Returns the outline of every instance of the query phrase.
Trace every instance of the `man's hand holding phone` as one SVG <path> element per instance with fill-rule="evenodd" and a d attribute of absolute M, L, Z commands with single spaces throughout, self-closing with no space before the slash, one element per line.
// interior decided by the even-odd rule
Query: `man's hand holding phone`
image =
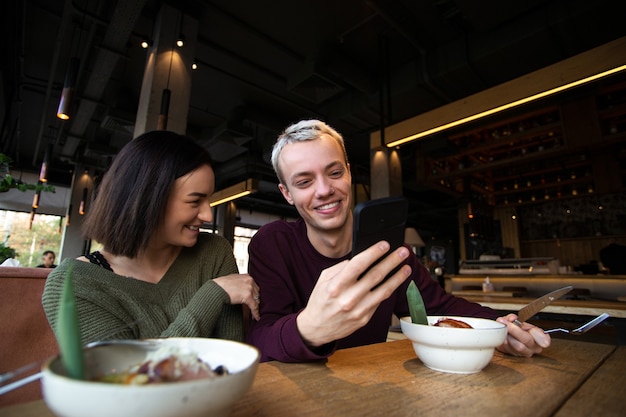
<path fill-rule="evenodd" d="M 408 200 L 403 197 L 389 197 L 363 202 L 357 205 L 354 210 L 353 237 L 353 243 L 352 256 L 354 256 L 378 242 L 384 240 L 388 242 L 392 250 L 396 249 L 404 244 L 404 236 L 408 212 Z"/>
<path fill-rule="evenodd" d="M 409 256 L 409 249 L 402 246 L 391 252 L 389 242 L 381 241 L 358 254 L 348 261 L 344 261 L 324 270 L 321 274 L 306 307 L 297 317 L 298 330 L 306 343 L 313 347 L 319 346 L 348 336 L 368 322 L 382 301 L 388 298 L 398 286 L 402 284 L 411 273 L 411 269 L 407 264 L 393 274 L 388 275 Z"/>

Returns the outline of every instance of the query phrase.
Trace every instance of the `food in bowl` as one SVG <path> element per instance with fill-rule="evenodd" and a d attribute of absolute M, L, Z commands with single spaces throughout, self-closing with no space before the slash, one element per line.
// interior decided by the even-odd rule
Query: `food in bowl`
<path fill-rule="evenodd" d="M 473 327 L 464 321 L 454 319 L 445 317 L 447 318 L 442 318 L 437 321 L 434 325 L 435 326 L 443 327 L 462 328 L 473 328 Z"/>
<path fill-rule="evenodd" d="M 229 374 L 227 368 L 221 365 L 214 368 L 207 362 L 198 357 L 196 353 L 180 349 L 173 346 L 163 346 L 153 352 L 149 352 L 145 360 L 122 372 L 111 372 L 94 378 L 95 381 L 123 384 L 143 385 L 157 383 L 188 381 L 203 378 L 213 378 Z"/>
<path fill-rule="evenodd" d="M 257 370 L 260 357 L 259 351 L 254 346 L 228 340 L 205 338 L 167 338 L 163 339 L 149 339 L 146 347 L 136 343 L 122 344 L 123 341 L 84 349 L 86 380 L 78 380 L 66 376 L 60 356 L 52 358 L 44 364 L 41 381 L 44 400 L 49 409 L 58 417 L 134 417 L 138 416 L 163 417 L 228 417 L 233 406 L 251 388 Z M 141 385 L 113 384 L 93 380 L 96 376 L 113 373 L 117 370 L 127 370 L 146 359 L 148 352 L 166 346 L 177 351 L 192 352 L 203 361 L 214 366 L 221 365 L 228 369 L 228 374 L 213 378 L 203 378 L 165 383 L 156 383 Z"/>
<path fill-rule="evenodd" d="M 410 317 L 403 317 L 400 321 L 402 331 L 412 343 L 414 350 L 418 357 L 428 368 L 442 372 L 466 374 L 479 372 L 487 366 L 492 358 L 496 347 L 502 344 L 506 338 L 507 330 L 505 325 L 494 320 L 469 317 L 428 316 L 428 325 L 413 324 Z M 464 322 L 473 328 L 463 328 L 434 326 L 438 321 L 446 318 Z"/>

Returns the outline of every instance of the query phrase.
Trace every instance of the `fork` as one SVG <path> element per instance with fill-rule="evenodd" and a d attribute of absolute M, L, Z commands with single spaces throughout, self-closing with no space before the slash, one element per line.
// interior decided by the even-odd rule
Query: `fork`
<path fill-rule="evenodd" d="M 41 372 L 36 373 L 11 383 L 7 383 L 18 376 L 41 366 L 42 361 L 35 361 L 11 371 L 5 372 L 0 374 L 0 396 L 22 386 L 41 378 L 42 374 Z M 126 329 L 135 324 L 139 323 L 138 319 L 126 325 L 115 329 L 108 334 L 104 341 L 92 342 L 86 345 L 87 348 L 107 344 L 112 344 L 116 343 L 121 344 L 143 344 L 150 347 L 151 342 L 136 340 L 120 340 L 114 341 L 106 339 Z"/>
<path fill-rule="evenodd" d="M 160 346 L 157 341 L 149 340 L 105 340 L 88 343 L 84 348 L 88 349 L 101 346 L 108 346 L 113 345 L 122 347 L 127 346 L 137 346 L 143 348 L 147 351 L 152 351 Z M 0 386 L 0 395 L 7 393 L 41 378 L 43 374 L 41 371 L 16 381 L 5 385 Z M 40 362 L 34 362 L 18 369 L 12 372 L 8 372 L 4 374 L 0 375 L 1 380 L 0 385 L 10 379 L 19 374 L 38 367 Z"/>
<path fill-rule="evenodd" d="M 602 313 L 602 314 L 586 323 L 577 328 L 572 330 L 562 328 L 558 328 L 546 330 L 545 329 L 544 333 L 560 332 L 564 332 L 570 334 L 576 335 L 580 335 L 585 333 L 602 322 L 610 315 L 606 313 Z"/>

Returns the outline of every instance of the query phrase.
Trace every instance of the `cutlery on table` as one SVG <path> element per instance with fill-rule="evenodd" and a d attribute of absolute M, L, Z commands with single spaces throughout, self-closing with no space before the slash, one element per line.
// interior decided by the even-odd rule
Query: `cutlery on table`
<path fill-rule="evenodd" d="M 62 363 L 65 368 L 67 375 L 76 379 L 84 379 L 84 355 L 78 322 L 78 318 L 72 280 L 72 268 L 70 267 L 67 272 L 64 282 L 62 294 L 58 310 L 58 316 L 55 334 L 59 348 Z M 0 395 L 11 391 L 24 385 L 37 380 L 41 378 L 42 373 L 38 372 L 4 386 L 0 387 Z M 10 379 L 33 368 L 33 364 L 29 364 L 3 376 Z"/>
<path fill-rule="evenodd" d="M 8 384 L 4 385 L 0 387 L 0 395 L 10 392 L 24 385 L 28 384 L 37 380 L 41 378 L 43 374 L 41 371 L 37 373 L 33 374 Z"/>
<path fill-rule="evenodd" d="M 602 313 L 602 314 L 586 323 L 575 329 L 571 330 L 560 328 L 545 330 L 544 333 L 563 332 L 574 335 L 580 335 L 585 333 L 599 324 L 609 317 L 609 313 Z"/>
<path fill-rule="evenodd" d="M 11 371 L 6 372 L 0 375 L 0 396 L 22 386 L 34 381 L 40 378 L 42 374 L 39 372 L 28 376 L 19 380 L 13 382 L 9 382 L 18 376 L 38 368 L 42 365 L 38 360 L 37 362 L 33 362 Z"/>
<path fill-rule="evenodd" d="M 521 327 L 521 324 L 530 318 L 557 299 L 561 297 L 573 289 L 573 286 L 567 286 L 551 292 L 538 298 L 519 310 L 518 314 L 518 319 L 513 322 Z"/>
<path fill-rule="evenodd" d="M 35 373 L 10 383 L 10 381 L 21 375 L 33 370 L 41 367 L 43 361 L 35 361 L 11 371 L 0 374 L 0 396 L 29 383 L 33 382 L 41 378 L 42 372 Z M 115 329 L 108 334 L 104 340 L 88 343 L 84 348 L 91 348 L 103 345 L 115 344 L 126 345 L 133 345 L 138 344 L 146 346 L 147 349 L 158 345 L 154 342 L 139 340 L 107 339 L 128 328 L 132 325 L 139 323 L 139 319 L 128 324 Z"/>
<path fill-rule="evenodd" d="M 0 386 L 8 382 L 14 378 L 29 371 L 36 369 L 40 366 L 40 362 L 36 361 L 38 362 L 33 362 L 18 368 L 12 371 L 8 371 L 0 374 Z"/>
<path fill-rule="evenodd" d="M 9 383 L 9 381 L 19 375 L 42 366 L 40 362 L 34 362 L 25 366 L 9 372 L 0 375 L 0 395 L 10 392 L 22 386 L 38 380 L 43 376 L 42 372 L 38 372 Z M 146 352 L 153 351 L 161 346 L 157 341 L 147 340 L 105 340 L 88 343 L 83 349 L 91 349 L 103 346 L 115 346 L 121 353 L 123 348 L 131 350 L 140 349 Z"/>

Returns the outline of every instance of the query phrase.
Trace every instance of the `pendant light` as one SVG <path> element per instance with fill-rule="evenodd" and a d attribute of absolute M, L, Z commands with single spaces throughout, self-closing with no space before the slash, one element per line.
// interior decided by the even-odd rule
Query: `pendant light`
<path fill-rule="evenodd" d="M 68 65 L 64 84 L 58 108 L 57 113 L 57 117 L 62 120 L 69 120 L 71 115 L 71 106 L 75 88 L 80 63 L 78 58 L 72 57 Z"/>

